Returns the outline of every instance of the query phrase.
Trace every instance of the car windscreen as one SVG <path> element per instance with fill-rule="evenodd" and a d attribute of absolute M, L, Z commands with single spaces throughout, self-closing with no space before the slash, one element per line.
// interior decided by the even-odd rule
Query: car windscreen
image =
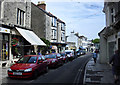
<path fill-rule="evenodd" d="M 65 56 L 65 53 L 61 53 L 61 56 Z"/>
<path fill-rule="evenodd" d="M 66 54 L 70 54 L 72 52 L 65 52 Z"/>
<path fill-rule="evenodd" d="M 36 63 L 37 61 L 37 57 L 33 56 L 28 56 L 30 57 L 23 57 L 18 60 L 17 63 Z"/>
<path fill-rule="evenodd" d="M 46 58 L 56 58 L 56 55 L 45 55 Z"/>

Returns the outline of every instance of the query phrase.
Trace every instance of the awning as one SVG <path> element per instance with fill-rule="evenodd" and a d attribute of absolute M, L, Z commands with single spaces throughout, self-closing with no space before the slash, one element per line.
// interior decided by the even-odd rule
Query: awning
<path fill-rule="evenodd" d="M 16 27 L 16 28 L 21 35 L 30 43 L 32 44 L 30 45 L 37 45 L 46 46 L 46 45 L 36 34 L 32 31 L 23 29 Z"/>

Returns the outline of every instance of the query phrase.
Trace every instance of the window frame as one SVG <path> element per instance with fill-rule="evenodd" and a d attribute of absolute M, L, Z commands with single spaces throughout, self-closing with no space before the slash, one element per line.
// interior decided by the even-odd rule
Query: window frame
<path fill-rule="evenodd" d="M 23 26 L 25 26 L 25 11 L 21 10 L 22 9 L 17 8 L 17 24 Z"/>

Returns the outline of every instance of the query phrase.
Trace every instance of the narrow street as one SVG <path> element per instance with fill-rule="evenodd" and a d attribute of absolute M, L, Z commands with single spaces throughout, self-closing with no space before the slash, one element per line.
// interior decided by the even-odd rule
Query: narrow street
<path fill-rule="evenodd" d="M 70 62 L 65 63 L 64 65 L 57 68 L 51 69 L 49 69 L 48 73 L 44 73 L 39 76 L 38 77 L 38 78 L 34 80 L 26 79 L 12 79 L 8 78 L 8 77 L 2 80 L 3 81 L 3 85 L 6 84 L 17 84 L 15 83 L 20 84 L 40 84 L 40 83 L 44 84 L 42 83 L 47 84 L 54 84 L 52 83 L 56 84 L 60 83 L 61 84 L 65 83 L 63 84 L 75 85 L 82 84 L 83 78 L 83 76 L 84 68 L 83 68 L 85 64 L 90 59 L 92 55 L 91 54 L 87 54 L 82 56 L 81 56 L 77 58 Z"/>

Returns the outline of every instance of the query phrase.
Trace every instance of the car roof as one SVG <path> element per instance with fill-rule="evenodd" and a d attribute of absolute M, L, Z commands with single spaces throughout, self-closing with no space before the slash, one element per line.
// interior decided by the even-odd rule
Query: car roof
<path fill-rule="evenodd" d="M 30 56 L 35 57 L 42 56 L 44 55 L 26 55 L 23 57 L 29 57 Z"/>
<path fill-rule="evenodd" d="M 72 52 L 74 50 L 65 50 L 65 52 Z"/>

